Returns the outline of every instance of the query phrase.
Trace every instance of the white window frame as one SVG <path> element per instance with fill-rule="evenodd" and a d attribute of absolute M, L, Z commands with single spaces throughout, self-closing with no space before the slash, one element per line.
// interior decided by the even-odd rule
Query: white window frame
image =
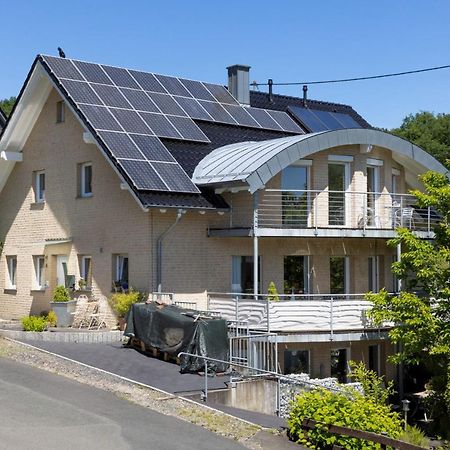
<path fill-rule="evenodd" d="M 328 228 L 340 228 L 348 226 L 349 218 L 351 217 L 352 209 L 351 199 L 346 198 L 350 195 L 351 181 L 351 162 L 353 162 L 353 156 L 337 155 L 329 155 L 328 160 L 327 171 L 330 164 L 336 165 L 340 165 L 344 166 L 344 182 L 345 190 L 343 191 L 344 195 L 344 224 L 338 225 L 332 225 L 328 224 Z M 327 180 L 328 186 L 329 184 L 329 180 Z"/>
<path fill-rule="evenodd" d="M 35 171 L 35 202 L 38 203 L 44 203 L 45 201 L 45 191 L 46 185 L 45 187 L 46 182 L 45 178 L 45 170 Z M 41 178 L 41 177 L 43 174 L 43 184 Z"/>
<path fill-rule="evenodd" d="M 91 162 L 87 162 L 80 165 L 80 196 L 84 198 L 90 197 L 93 195 L 92 190 L 92 164 Z M 90 191 L 86 191 L 86 170 L 89 166 L 90 167 L 91 175 Z"/>
<path fill-rule="evenodd" d="M 65 121 L 65 102 L 63 101 L 58 101 L 56 104 L 56 123 L 64 123 Z"/>
<path fill-rule="evenodd" d="M 36 255 L 38 256 L 33 256 L 35 280 L 34 281 L 34 286 L 38 289 L 45 289 L 46 285 L 45 276 L 45 256 L 41 255 Z"/>
<path fill-rule="evenodd" d="M 85 281 L 87 289 L 88 288 L 90 288 L 93 281 L 89 279 L 89 272 L 93 273 L 92 272 L 92 257 L 89 255 L 85 255 L 80 257 L 80 277 Z M 89 261 L 89 264 L 87 264 L 87 261 Z"/>
<path fill-rule="evenodd" d="M 115 267 L 114 282 L 118 282 L 121 281 L 123 274 L 123 263 L 126 257 L 127 260 L 128 258 L 128 279 L 129 277 L 129 258 L 127 254 L 116 254 L 115 257 Z M 129 278 L 128 280 L 128 285 L 129 283 Z"/>
<path fill-rule="evenodd" d="M 6 256 L 7 267 L 7 271 L 8 289 L 14 289 L 14 291 L 17 287 L 17 256 L 13 255 L 9 256 Z"/>
<path fill-rule="evenodd" d="M 379 276 L 379 270 L 380 266 L 379 261 L 379 256 L 368 256 L 368 290 L 375 293 L 379 292 L 380 287 Z"/>

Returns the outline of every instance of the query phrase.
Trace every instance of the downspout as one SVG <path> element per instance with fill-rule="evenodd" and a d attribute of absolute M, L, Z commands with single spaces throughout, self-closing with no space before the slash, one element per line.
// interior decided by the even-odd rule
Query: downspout
<path fill-rule="evenodd" d="M 181 209 L 178 209 L 176 218 L 174 222 L 158 237 L 157 242 L 157 262 L 156 260 L 157 268 L 157 292 L 161 292 L 162 286 L 162 244 L 164 239 L 170 232 L 179 222 L 182 216 L 185 211 Z"/>

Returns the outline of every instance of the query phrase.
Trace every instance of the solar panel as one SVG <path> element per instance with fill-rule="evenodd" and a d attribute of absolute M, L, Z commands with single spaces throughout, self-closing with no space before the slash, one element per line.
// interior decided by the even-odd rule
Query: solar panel
<path fill-rule="evenodd" d="M 105 105 L 107 106 L 123 108 L 131 108 L 130 104 L 122 94 L 119 89 L 113 86 L 91 83 L 91 86 L 102 100 Z"/>
<path fill-rule="evenodd" d="M 235 104 L 239 104 L 224 86 L 208 83 L 203 83 L 206 87 L 213 95 L 219 103 Z"/>
<path fill-rule="evenodd" d="M 186 114 L 170 95 L 163 94 L 157 93 L 147 93 L 150 97 L 156 104 L 161 111 L 166 114 L 178 115 L 185 116 Z"/>
<path fill-rule="evenodd" d="M 174 95 L 178 95 L 187 97 L 191 97 L 190 93 L 181 83 L 177 78 L 161 75 L 155 75 L 158 80 L 166 89 L 170 94 Z"/>
<path fill-rule="evenodd" d="M 255 127 L 259 127 L 259 125 L 248 113 L 245 108 L 240 107 L 242 106 L 224 104 L 222 105 L 231 116 L 235 119 L 238 124 L 246 126 Z"/>
<path fill-rule="evenodd" d="M 107 131 L 100 131 L 99 135 L 108 148 L 116 159 L 119 158 L 144 159 L 142 154 L 130 138 L 126 133 L 113 132 Z"/>
<path fill-rule="evenodd" d="M 190 91 L 194 98 L 212 101 L 217 101 L 213 96 L 208 90 L 201 82 L 192 80 L 180 79 L 183 85 Z"/>
<path fill-rule="evenodd" d="M 74 61 L 74 63 L 79 70 L 87 81 L 92 82 L 112 85 L 113 83 L 106 74 L 103 70 L 100 65 L 96 64 L 78 61 Z"/>
<path fill-rule="evenodd" d="M 138 82 L 142 89 L 152 92 L 157 92 L 166 93 L 166 91 L 153 74 L 149 73 L 132 70 L 129 70 L 130 73 L 137 82 Z"/>
<path fill-rule="evenodd" d="M 125 97 L 126 97 L 129 102 L 136 110 L 150 112 L 160 112 L 160 111 L 155 104 L 144 91 L 141 91 L 132 89 L 120 88 L 120 90 Z"/>
<path fill-rule="evenodd" d="M 267 128 L 277 130 L 282 130 L 282 127 L 268 114 L 266 110 L 262 109 L 254 108 L 250 107 L 245 110 L 259 123 L 262 128 Z"/>
<path fill-rule="evenodd" d="M 203 142 L 211 142 L 208 138 L 202 131 L 194 122 L 193 120 L 187 117 L 171 116 L 167 116 L 168 120 L 172 123 L 184 139 Z"/>
<path fill-rule="evenodd" d="M 332 113 L 328 111 L 314 110 L 313 113 L 324 123 L 328 130 L 332 130 L 341 129 L 345 127 L 336 119 L 338 118 L 333 117 Z"/>
<path fill-rule="evenodd" d="M 342 124 L 344 128 L 362 128 L 360 124 L 353 119 L 349 114 L 339 113 L 337 113 L 333 112 L 332 115 Z"/>
<path fill-rule="evenodd" d="M 98 106 L 91 105 L 79 104 L 79 107 L 90 123 L 95 129 L 103 130 L 118 131 L 123 131 L 122 127 L 118 123 L 106 107 Z"/>
<path fill-rule="evenodd" d="M 294 132 L 303 134 L 304 133 L 300 126 L 295 123 L 294 120 L 289 117 L 286 113 L 281 111 L 267 110 L 268 114 L 286 131 Z"/>
<path fill-rule="evenodd" d="M 136 82 L 126 69 L 119 68 L 110 66 L 106 66 L 102 65 L 102 68 L 106 71 L 108 75 L 115 84 L 116 86 L 132 88 L 136 89 L 140 89 L 139 85 Z"/>
<path fill-rule="evenodd" d="M 145 135 L 130 134 L 130 136 L 141 152 L 148 160 L 153 161 L 159 161 L 176 162 L 176 161 L 161 141 L 157 137 Z"/>
<path fill-rule="evenodd" d="M 190 187 L 192 186 L 192 182 L 183 169 L 177 164 L 163 163 L 153 162 L 152 164 L 156 171 L 163 179 L 171 190 L 184 192 L 189 191 Z"/>
<path fill-rule="evenodd" d="M 144 122 L 137 112 L 129 110 L 122 109 L 118 109 L 110 108 L 111 111 L 125 131 L 132 133 L 153 134 L 149 128 Z"/>
<path fill-rule="evenodd" d="M 162 114 L 152 113 L 144 113 L 144 112 L 140 114 L 144 120 L 155 134 L 160 137 L 175 138 L 179 139 L 182 137 L 178 132 L 176 128 L 172 125 L 166 116 Z"/>
<path fill-rule="evenodd" d="M 148 190 L 160 190 L 164 191 L 168 189 L 166 185 L 158 175 L 155 170 L 148 161 L 124 159 L 118 161 L 125 172 L 133 181 L 137 189 Z"/>
<path fill-rule="evenodd" d="M 302 108 L 298 106 L 290 106 L 289 110 L 307 129 L 311 132 L 317 132 L 324 131 L 328 129 L 326 125 L 309 109 L 305 108 Z"/>
<path fill-rule="evenodd" d="M 200 100 L 199 102 L 206 110 L 215 121 L 232 124 L 238 124 L 227 112 L 222 106 L 221 104 L 213 102 L 209 102 Z"/>
<path fill-rule="evenodd" d="M 66 78 L 74 80 L 84 80 L 81 74 L 74 65 L 72 61 L 68 59 L 65 59 L 48 56 L 45 56 L 45 60 L 49 63 L 51 68 L 53 72 L 57 77 Z"/>
<path fill-rule="evenodd" d="M 213 121 L 213 119 L 207 112 L 200 104 L 197 100 L 191 98 L 181 97 L 174 97 L 174 98 L 187 114 L 190 118 L 209 121 Z"/>
<path fill-rule="evenodd" d="M 98 105 L 102 105 L 102 101 L 100 99 L 92 89 L 88 83 L 80 81 L 68 80 L 64 80 L 62 83 L 64 87 L 75 102 L 93 104 Z"/>

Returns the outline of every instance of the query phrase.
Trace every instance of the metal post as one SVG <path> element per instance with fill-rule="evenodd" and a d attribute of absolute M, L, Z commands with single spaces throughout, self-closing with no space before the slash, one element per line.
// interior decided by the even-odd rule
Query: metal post
<path fill-rule="evenodd" d="M 318 200 L 319 202 L 317 191 L 314 195 L 314 221 L 315 235 L 319 234 L 318 233 Z"/>
<path fill-rule="evenodd" d="M 400 262 L 401 258 L 401 244 L 400 242 L 397 246 L 396 251 L 397 249 L 397 262 Z M 399 293 L 402 289 L 402 280 L 399 278 L 397 278 L 397 290 Z"/>
<path fill-rule="evenodd" d="M 427 228 L 428 233 L 430 236 L 431 230 L 431 207 L 428 207 L 428 214 L 427 221 L 428 219 Z"/>
<path fill-rule="evenodd" d="M 253 193 L 253 254 L 254 276 L 254 284 L 253 288 L 255 301 L 258 299 L 259 275 L 259 264 L 258 234 L 257 230 L 258 226 L 258 192 Z"/>
<path fill-rule="evenodd" d="M 203 399 L 204 402 L 207 402 L 208 392 L 208 369 L 207 360 L 203 360 L 205 361 L 205 374 L 204 372 L 205 381 L 204 386 L 205 386 L 204 390 Z"/>
<path fill-rule="evenodd" d="M 270 332 L 270 301 L 268 296 L 267 295 L 266 303 L 266 307 L 267 325 L 267 332 Z"/>
<path fill-rule="evenodd" d="M 281 388 L 280 383 L 281 385 L 280 379 L 281 378 L 277 377 L 277 396 L 276 403 L 277 401 L 276 408 L 276 412 L 277 416 L 280 416 L 281 402 L 281 398 L 280 400 L 281 394 Z"/>
<path fill-rule="evenodd" d="M 333 297 L 331 297 L 330 302 L 330 341 L 333 341 L 334 337 L 333 324 L 333 317 L 334 301 Z"/>

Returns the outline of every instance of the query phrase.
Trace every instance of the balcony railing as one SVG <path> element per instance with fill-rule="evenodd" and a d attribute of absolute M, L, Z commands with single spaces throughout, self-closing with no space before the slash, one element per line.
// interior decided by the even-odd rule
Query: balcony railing
<path fill-rule="evenodd" d="M 368 192 L 358 192 L 303 190 L 295 190 L 287 191 L 272 189 L 267 189 L 260 192 L 257 210 L 254 215 L 250 195 L 247 201 L 232 202 L 230 213 L 217 218 L 215 223 L 211 223 L 211 228 L 254 228 L 255 217 L 258 228 L 286 230 L 293 229 L 309 229 L 313 230 L 339 228 L 337 229 L 384 230 L 394 230 L 399 227 L 405 227 L 417 231 L 432 233 L 434 226 L 441 220 L 439 215 L 432 207 L 419 208 L 415 197 L 407 194 L 399 194 Z"/>
<path fill-rule="evenodd" d="M 269 295 L 262 295 L 222 293 L 209 293 L 208 308 L 225 318 L 232 321 L 246 322 L 251 329 L 262 330 L 269 332 L 329 332 L 332 340 L 334 332 L 376 329 L 368 317 L 366 312 L 372 308 L 372 303 L 365 299 L 365 294 L 299 294 L 279 295 L 275 298 Z"/>

